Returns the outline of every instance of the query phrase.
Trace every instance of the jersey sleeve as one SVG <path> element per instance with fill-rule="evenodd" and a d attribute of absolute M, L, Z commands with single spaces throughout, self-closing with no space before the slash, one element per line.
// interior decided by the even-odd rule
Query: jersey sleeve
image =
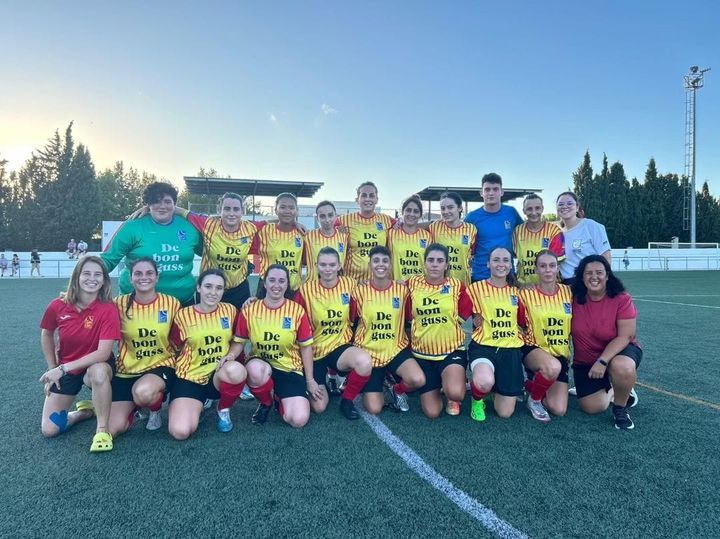
<path fill-rule="evenodd" d="M 48 306 L 41 320 L 40 325 L 41 329 L 44 329 L 49 331 L 53 331 L 58 328 L 57 321 L 57 306 L 58 308 L 57 300 L 53 300 Z"/>
<path fill-rule="evenodd" d="M 313 333 L 309 321 L 307 314 L 303 312 L 300 319 L 297 332 L 297 337 L 296 339 L 300 347 L 304 347 L 312 345 L 313 339 Z"/>
<path fill-rule="evenodd" d="M 549 250 L 557 256 L 559 260 L 565 259 L 564 235 L 561 231 L 553 237 L 550 242 Z"/>
<path fill-rule="evenodd" d="M 595 222 L 590 231 L 591 240 L 596 253 L 602 254 L 611 249 L 608 237 L 604 225 Z"/>
<path fill-rule="evenodd" d="M 234 342 L 242 343 L 246 342 L 249 338 L 249 328 L 245 314 L 242 310 L 238 315 L 236 320 L 235 333 L 233 339 Z"/>
<path fill-rule="evenodd" d="M 307 312 L 308 308 L 304 297 L 301 290 L 298 290 L 295 295 L 296 296 L 292 299 L 302 307 Z"/>
<path fill-rule="evenodd" d="M 472 316 L 473 312 L 473 308 L 472 301 L 463 282 L 461 285 L 458 301 L 458 313 L 460 317 L 466 320 Z"/>
<path fill-rule="evenodd" d="M 620 295 L 618 299 L 619 299 L 617 312 L 617 320 L 624 320 L 633 319 L 637 318 L 637 312 L 631 297 L 629 294 L 625 293 Z"/>
<path fill-rule="evenodd" d="M 408 294 L 405 301 L 405 320 L 408 321 L 412 321 L 414 317 L 413 313 L 412 304 L 412 299 L 411 294 Z"/>
<path fill-rule="evenodd" d="M 106 266 L 107 271 L 111 272 L 125 256 L 129 252 L 135 247 L 136 243 L 132 229 L 133 227 L 132 221 L 127 221 L 122 224 L 106 247 L 105 251 L 100 255 Z"/>
<path fill-rule="evenodd" d="M 176 350 L 180 350 L 185 340 L 185 333 L 183 328 L 181 324 L 177 320 L 173 323 L 169 337 L 170 342 Z"/>
<path fill-rule="evenodd" d="M 209 218 L 207 215 L 197 213 L 189 211 L 183 216 L 198 232 L 203 233 L 204 229 Z"/>
<path fill-rule="evenodd" d="M 528 324 L 527 317 L 527 313 L 523 302 L 520 298 L 518 302 L 517 321 L 518 325 L 525 328 Z"/>

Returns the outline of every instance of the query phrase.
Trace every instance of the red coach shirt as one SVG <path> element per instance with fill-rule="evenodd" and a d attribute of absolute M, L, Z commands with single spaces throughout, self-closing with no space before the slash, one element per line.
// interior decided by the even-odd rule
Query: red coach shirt
<path fill-rule="evenodd" d="M 96 300 L 79 313 L 74 305 L 66 303 L 60 299 L 55 299 L 48 306 L 40 324 L 41 328 L 50 331 L 59 330 L 59 350 L 58 354 L 59 362 L 63 364 L 83 357 L 97 350 L 100 340 L 119 340 L 121 336 L 119 314 L 114 303 L 104 303 Z M 71 374 L 81 374 L 81 370 L 71 371 Z"/>

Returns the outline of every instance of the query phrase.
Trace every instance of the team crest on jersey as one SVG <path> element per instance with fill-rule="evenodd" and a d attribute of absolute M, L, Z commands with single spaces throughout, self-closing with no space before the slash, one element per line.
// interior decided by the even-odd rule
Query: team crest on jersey
<path fill-rule="evenodd" d="M 464 245 L 469 245 L 469 236 L 465 234 L 462 235 L 461 243 Z"/>
<path fill-rule="evenodd" d="M 177 234 L 179 242 L 180 241 L 186 241 L 187 239 L 187 233 L 183 230 L 178 230 Z"/>
<path fill-rule="evenodd" d="M 383 229 L 383 224 L 380 222 L 376 222 L 376 228 L 378 231 L 382 231 Z"/>
<path fill-rule="evenodd" d="M 504 223 L 505 229 L 510 230 L 512 227 L 512 225 L 510 221 L 509 220 L 505 220 Z"/>
<path fill-rule="evenodd" d="M 511 295 L 510 297 L 512 307 L 513 306 L 518 306 L 518 296 L 514 295 Z"/>
<path fill-rule="evenodd" d="M 248 242 L 248 237 L 245 236 L 240 238 L 240 243 L 243 244 L 247 244 Z"/>
<path fill-rule="evenodd" d="M 283 329 L 287 330 L 292 329 L 292 321 L 291 317 L 283 317 L 282 325 L 282 329 Z"/>
<path fill-rule="evenodd" d="M 222 329 L 228 329 L 230 328 L 230 324 L 229 319 L 228 317 L 221 317 L 220 320 L 221 325 Z"/>
<path fill-rule="evenodd" d="M 420 247 L 422 248 L 426 248 L 427 246 L 427 240 L 425 239 L 420 239 Z"/>
<path fill-rule="evenodd" d="M 339 242 L 338 245 L 338 251 L 339 253 L 343 253 L 344 251 L 344 244 L 343 242 Z"/>
<path fill-rule="evenodd" d="M 549 248 L 549 238 L 542 238 L 542 248 L 545 249 Z"/>
<path fill-rule="evenodd" d="M 392 299 L 392 303 L 393 309 L 399 309 L 400 307 L 400 301 L 399 297 L 393 297 Z"/>
<path fill-rule="evenodd" d="M 295 237 L 295 247 L 302 247 L 302 241 L 300 237 Z"/>
<path fill-rule="evenodd" d="M 567 314 L 572 314 L 571 304 L 567 302 L 564 302 L 563 304 L 564 312 Z"/>
<path fill-rule="evenodd" d="M 88 315 L 85 319 L 83 323 L 83 327 L 86 329 L 92 329 L 94 320 L 94 316 Z"/>
<path fill-rule="evenodd" d="M 449 294 L 450 290 L 450 286 L 446 284 L 442 286 L 440 294 Z"/>
<path fill-rule="evenodd" d="M 168 321 L 168 315 L 167 310 L 160 310 L 158 313 L 158 323 L 167 323 Z"/>
<path fill-rule="evenodd" d="M 582 240 L 580 239 L 574 239 L 572 245 L 574 251 L 580 251 L 582 247 Z"/>
<path fill-rule="evenodd" d="M 341 295 L 341 301 L 343 305 L 349 305 L 350 303 L 350 294 L 343 292 Z"/>

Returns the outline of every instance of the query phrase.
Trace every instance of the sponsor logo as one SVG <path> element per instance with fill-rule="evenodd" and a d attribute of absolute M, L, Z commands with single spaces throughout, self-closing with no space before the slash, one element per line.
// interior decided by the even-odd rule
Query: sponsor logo
<path fill-rule="evenodd" d="M 245 236 L 240 238 L 240 243 L 243 244 L 247 244 L 248 242 L 248 237 Z"/>
<path fill-rule="evenodd" d="M 441 289 L 441 294 L 449 294 L 450 289 L 449 285 L 445 284 L 447 285 L 443 285 Z"/>
<path fill-rule="evenodd" d="M 393 297 L 392 299 L 392 303 L 393 309 L 399 309 L 400 307 L 400 301 L 399 297 Z"/>
<path fill-rule="evenodd" d="M 378 231 L 382 231 L 383 229 L 383 224 L 380 222 L 376 222 L 376 228 Z"/>
<path fill-rule="evenodd" d="M 64 315 L 59 317 L 59 320 L 63 321 L 64 320 L 71 318 L 71 315 Z"/>
<path fill-rule="evenodd" d="M 283 317 L 282 325 L 282 329 L 283 329 L 287 330 L 292 329 L 292 319 L 289 317 Z"/>
<path fill-rule="evenodd" d="M 426 248 L 427 246 L 427 240 L 425 239 L 420 239 L 420 247 L 422 248 Z"/>
<path fill-rule="evenodd" d="M 510 230 L 512 227 L 512 225 L 510 221 L 509 220 L 505 220 L 504 223 L 505 229 Z"/>
<path fill-rule="evenodd" d="M 295 247 L 300 248 L 298 247 L 302 247 L 302 241 L 300 237 L 295 237 L 294 243 L 295 241 Z"/>
<path fill-rule="evenodd" d="M 514 306 L 518 306 L 518 296 L 514 295 L 511 295 L 510 297 L 511 305 Z"/>
<path fill-rule="evenodd" d="M 187 233 L 183 230 L 178 230 L 177 234 L 179 242 L 180 241 L 186 241 L 187 239 Z"/>
<path fill-rule="evenodd" d="M 229 329 L 230 327 L 229 317 L 221 317 L 220 320 L 222 329 Z"/>
<path fill-rule="evenodd" d="M 158 313 L 158 323 L 167 323 L 168 321 L 168 315 L 167 310 L 160 310 Z"/>
<path fill-rule="evenodd" d="M 563 305 L 564 311 L 566 314 L 570 314 L 572 313 L 571 304 L 567 302 L 564 302 Z"/>
<path fill-rule="evenodd" d="M 464 245 L 469 245 L 469 236 L 464 234 L 462 236 L 461 243 Z"/>
<path fill-rule="evenodd" d="M 339 242 L 338 245 L 338 252 L 343 254 L 345 247 L 343 242 Z"/>
<path fill-rule="evenodd" d="M 545 249 L 549 248 L 549 238 L 542 238 L 542 248 Z"/>
<path fill-rule="evenodd" d="M 350 294 L 343 292 L 341 295 L 341 301 L 343 305 L 349 305 L 350 303 Z"/>

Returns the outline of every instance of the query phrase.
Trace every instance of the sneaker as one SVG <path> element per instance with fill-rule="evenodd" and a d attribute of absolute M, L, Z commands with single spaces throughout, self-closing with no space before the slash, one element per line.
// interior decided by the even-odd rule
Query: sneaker
<path fill-rule="evenodd" d="M 448 399 L 445 410 L 446 414 L 452 416 L 456 416 L 460 415 L 461 411 L 461 406 L 459 401 L 453 401 Z"/>
<path fill-rule="evenodd" d="M 399 411 L 404 412 L 408 412 L 410 409 L 406 393 L 397 393 L 393 387 L 391 387 L 391 392 L 393 396 L 395 406 Z"/>
<path fill-rule="evenodd" d="M 244 401 L 249 401 L 254 399 L 254 397 L 251 392 L 248 386 L 246 384 L 240 396 L 240 399 Z"/>
<path fill-rule="evenodd" d="M 568 389 L 568 394 L 572 396 L 577 396 L 577 392 L 576 387 L 573 386 Z"/>
<path fill-rule="evenodd" d="M 480 400 L 472 399 L 471 418 L 476 421 L 485 421 L 486 417 L 485 412 L 485 404 L 484 400 Z"/>
<path fill-rule="evenodd" d="M 548 423 L 551 419 L 548 413 L 540 400 L 535 400 L 529 397 L 528 396 L 527 403 L 527 407 L 531 413 L 534 419 L 544 423 Z"/>
<path fill-rule="evenodd" d="M 213 403 L 213 400 L 211 399 L 205 399 L 204 403 L 203 404 L 203 411 L 207 411 L 208 410 L 212 407 Z"/>
<path fill-rule="evenodd" d="M 343 393 L 347 385 L 347 376 L 345 376 L 337 375 L 336 379 L 337 383 L 337 387 L 339 394 Z"/>
<path fill-rule="evenodd" d="M 162 419 L 159 411 L 150 411 L 146 425 L 146 430 L 154 431 L 160 429 L 162 426 Z"/>
<path fill-rule="evenodd" d="M 639 398 L 634 388 L 632 388 L 630 392 L 626 406 L 627 408 L 631 408 L 636 406 L 639 402 Z"/>
<path fill-rule="evenodd" d="M 136 421 L 143 421 L 149 418 L 149 415 L 143 410 L 145 409 L 137 409 L 134 413 L 133 420 Z"/>
<path fill-rule="evenodd" d="M 217 409 L 218 418 L 217 427 L 218 431 L 223 432 L 229 432 L 233 429 L 233 424 L 230 415 L 230 409 L 228 408 L 223 410 Z"/>
<path fill-rule="evenodd" d="M 251 420 L 252 424 L 257 425 L 262 425 L 266 422 L 270 412 L 273 406 L 266 406 L 259 402 L 257 409 L 253 414 Z"/>
<path fill-rule="evenodd" d="M 350 420 L 356 420 L 360 418 L 360 415 L 355 406 L 352 400 L 348 399 L 342 398 L 340 402 L 340 410 L 344 417 Z"/>
<path fill-rule="evenodd" d="M 326 384 L 328 391 L 329 395 L 340 395 L 342 392 L 339 387 L 339 382 L 338 378 L 341 378 L 337 375 L 329 375 L 328 373 L 326 380 Z"/>
<path fill-rule="evenodd" d="M 634 424 L 629 415 L 626 407 L 622 407 L 613 405 L 613 413 L 615 428 L 621 430 L 630 430 L 634 428 Z"/>

